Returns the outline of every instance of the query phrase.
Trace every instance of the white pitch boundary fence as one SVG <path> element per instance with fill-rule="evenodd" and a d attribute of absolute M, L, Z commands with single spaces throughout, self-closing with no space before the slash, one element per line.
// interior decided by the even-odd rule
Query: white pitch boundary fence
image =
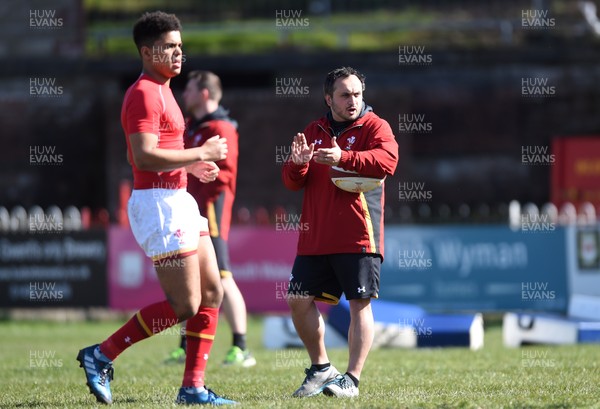
<path fill-rule="evenodd" d="M 529 202 L 522 205 L 518 201 L 514 200 L 509 203 L 508 216 L 508 223 L 512 230 L 521 230 L 525 223 L 550 223 L 554 225 L 564 225 L 562 226 L 575 225 L 583 226 L 590 225 L 595 225 L 598 221 L 596 209 L 592 203 L 588 202 L 581 203 L 578 208 L 573 203 L 567 202 L 558 207 L 552 203 L 547 203 L 538 208 L 538 206 Z"/>
<path fill-rule="evenodd" d="M 68 206 L 62 209 L 54 205 L 50 206 L 45 210 L 39 206 L 35 205 L 27 210 L 22 206 L 15 206 L 10 211 L 4 207 L 0 205 L 0 233 L 21 232 L 47 232 L 70 231 L 78 231 L 83 230 L 82 216 L 80 210 L 74 206 Z"/>

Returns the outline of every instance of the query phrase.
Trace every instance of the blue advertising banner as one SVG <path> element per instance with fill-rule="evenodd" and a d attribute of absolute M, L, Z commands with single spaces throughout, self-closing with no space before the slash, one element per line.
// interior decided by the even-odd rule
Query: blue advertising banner
<path fill-rule="evenodd" d="M 547 229 L 524 229 L 514 232 L 507 226 L 388 226 L 385 232 L 385 259 L 382 265 L 380 299 L 416 304 L 430 311 L 479 311 L 534 310 L 566 312 L 568 299 L 565 230 L 558 226 Z"/>
<path fill-rule="evenodd" d="M 569 274 L 569 285 L 570 293 L 600 297 L 600 224 L 596 224 L 585 226 L 571 226 L 566 229 L 567 247 L 567 262 Z"/>

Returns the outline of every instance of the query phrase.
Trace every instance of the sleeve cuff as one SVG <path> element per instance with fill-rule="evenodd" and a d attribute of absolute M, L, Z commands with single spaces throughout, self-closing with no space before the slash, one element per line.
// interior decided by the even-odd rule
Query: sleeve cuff
<path fill-rule="evenodd" d="M 291 161 L 289 161 L 288 164 L 292 170 L 297 171 L 301 171 L 304 169 L 308 168 L 309 164 L 309 163 L 302 164 L 298 165 Z"/>
<path fill-rule="evenodd" d="M 346 167 L 348 165 L 349 157 L 350 155 L 348 151 L 342 150 L 341 153 L 340 159 L 337 166 L 343 169 L 348 170 Z"/>

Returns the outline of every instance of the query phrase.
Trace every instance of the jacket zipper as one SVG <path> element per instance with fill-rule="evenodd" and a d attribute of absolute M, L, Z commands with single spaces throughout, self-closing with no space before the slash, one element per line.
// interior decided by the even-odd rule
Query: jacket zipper
<path fill-rule="evenodd" d="M 329 129 L 333 132 L 331 134 L 320 124 L 317 125 L 331 138 L 335 136 L 336 138 L 339 137 L 340 137 L 340 135 L 352 129 L 356 128 L 360 128 L 364 125 L 362 124 L 360 124 L 354 125 L 343 130 L 336 135 L 335 134 L 331 128 Z"/>

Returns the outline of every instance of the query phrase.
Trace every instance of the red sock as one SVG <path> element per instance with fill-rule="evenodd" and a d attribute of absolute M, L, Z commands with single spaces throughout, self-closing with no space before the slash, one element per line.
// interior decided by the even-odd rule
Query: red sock
<path fill-rule="evenodd" d="M 182 387 L 200 387 L 204 386 L 204 374 L 217 327 L 219 309 L 201 306 L 198 313 L 193 317 L 187 321 L 186 329 L 187 343 L 187 350 L 184 374 L 182 383 Z"/>
<path fill-rule="evenodd" d="M 100 351 L 109 359 L 113 360 L 128 347 L 139 341 L 147 338 L 164 330 L 180 322 L 167 300 L 144 307 L 139 311 L 126 323 L 100 345 Z"/>

